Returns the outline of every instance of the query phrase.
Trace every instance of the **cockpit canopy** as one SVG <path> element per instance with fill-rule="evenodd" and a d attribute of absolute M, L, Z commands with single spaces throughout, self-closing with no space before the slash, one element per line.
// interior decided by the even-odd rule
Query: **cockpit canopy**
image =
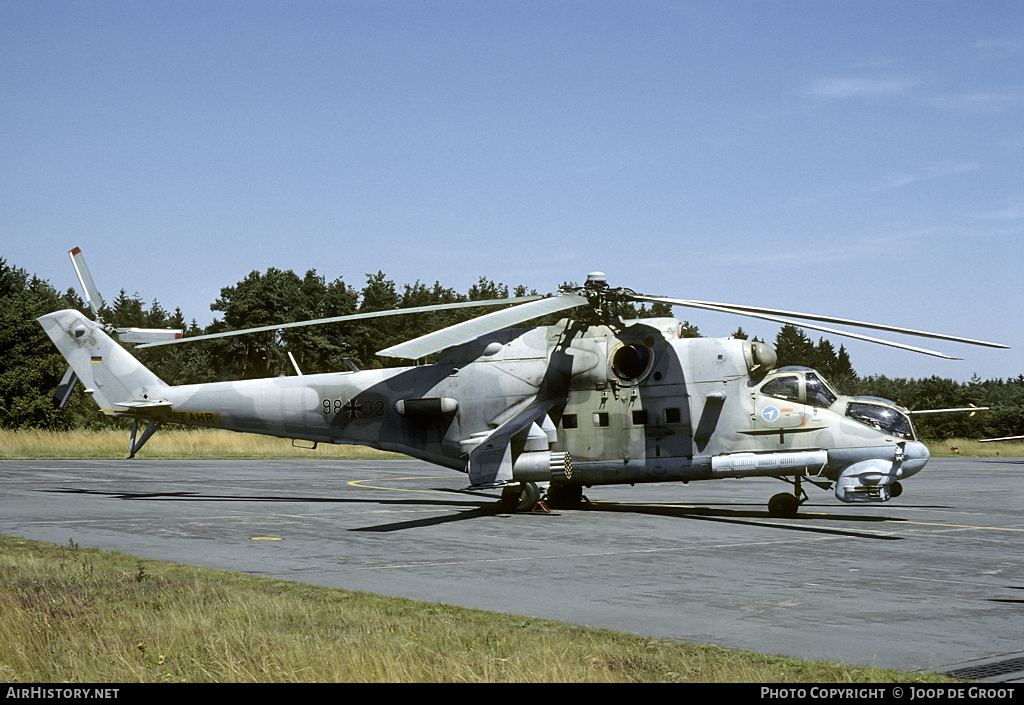
<path fill-rule="evenodd" d="M 888 400 L 870 397 L 841 397 L 825 379 L 812 369 L 804 367 L 785 367 L 773 372 L 760 387 L 759 392 L 764 395 L 833 411 L 864 425 L 904 440 L 915 440 L 915 432 L 908 416 L 897 409 L 895 404 Z"/>
<path fill-rule="evenodd" d="M 847 404 L 846 416 L 868 426 L 905 440 L 914 440 L 915 436 L 913 428 L 908 417 L 890 406 L 884 406 L 878 403 L 873 403 L 865 399 L 859 399 L 855 398 Z"/>
<path fill-rule="evenodd" d="M 839 395 L 824 378 L 810 368 L 786 367 L 776 371 L 771 378 L 760 389 L 761 394 L 806 404 L 822 408 L 828 408 L 838 400 Z"/>

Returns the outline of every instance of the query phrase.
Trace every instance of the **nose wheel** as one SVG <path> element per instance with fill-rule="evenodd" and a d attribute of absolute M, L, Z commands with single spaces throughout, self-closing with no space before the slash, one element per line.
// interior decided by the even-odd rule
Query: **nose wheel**
<path fill-rule="evenodd" d="M 773 496 L 768 503 L 768 511 L 770 516 L 791 518 L 796 516 L 801 501 L 795 495 L 787 493 L 780 493 Z"/>
<path fill-rule="evenodd" d="M 796 516 L 800 505 L 807 501 L 808 497 L 802 486 L 802 480 L 805 479 L 812 484 L 822 489 L 829 489 L 830 483 L 820 484 L 811 479 L 799 475 L 791 480 L 785 477 L 776 477 L 793 485 L 793 493 L 780 493 L 773 496 L 768 503 L 768 511 L 770 516 L 777 517 L 791 518 Z"/>

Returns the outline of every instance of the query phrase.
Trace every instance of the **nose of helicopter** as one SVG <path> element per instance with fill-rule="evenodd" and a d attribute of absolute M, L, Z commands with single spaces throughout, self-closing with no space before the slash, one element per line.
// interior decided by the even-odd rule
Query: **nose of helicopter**
<path fill-rule="evenodd" d="M 927 447 L 921 442 L 914 441 L 912 442 L 907 442 L 904 448 L 904 456 L 903 461 L 896 475 L 902 479 L 912 476 L 923 469 L 930 457 L 930 454 Z"/>

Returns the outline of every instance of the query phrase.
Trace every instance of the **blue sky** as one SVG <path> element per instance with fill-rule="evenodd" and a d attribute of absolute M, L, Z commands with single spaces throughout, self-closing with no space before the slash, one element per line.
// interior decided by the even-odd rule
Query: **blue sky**
<path fill-rule="evenodd" d="M 859 373 L 899 377 L 1008 378 L 1024 373 L 1024 11 L 1021 1 L 931 1 L 502 2 L 377 0 L 372 2 L 67 2 L 0 0 L 0 256 L 63 289 L 78 285 L 66 251 L 82 246 L 101 292 L 110 300 L 122 289 L 207 324 L 220 289 L 268 267 L 317 272 L 360 288 L 379 269 L 398 284 L 435 281 L 464 292 L 481 277 L 546 292 L 600 269 L 612 284 L 651 294 L 767 306 L 942 331 L 1011 345 L 1009 352 L 899 338 L 966 358 L 956 363 L 840 338 Z M 774 341 L 777 324 L 676 308 L 706 335 L 728 335 L 738 327 Z"/>

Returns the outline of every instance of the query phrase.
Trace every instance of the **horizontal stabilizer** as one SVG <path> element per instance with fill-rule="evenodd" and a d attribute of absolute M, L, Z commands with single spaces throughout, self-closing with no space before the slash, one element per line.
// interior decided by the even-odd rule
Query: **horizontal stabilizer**
<path fill-rule="evenodd" d="M 127 408 L 130 409 L 144 409 L 171 408 L 171 403 L 164 400 L 138 400 L 134 401 L 115 402 L 114 406 Z"/>

